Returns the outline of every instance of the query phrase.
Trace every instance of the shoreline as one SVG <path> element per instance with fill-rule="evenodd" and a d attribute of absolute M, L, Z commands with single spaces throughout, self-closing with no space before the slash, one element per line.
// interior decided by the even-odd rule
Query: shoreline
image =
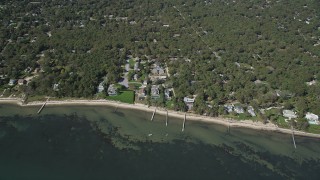
<path fill-rule="evenodd" d="M 128 104 L 120 102 L 107 100 L 101 99 L 103 100 L 87 100 L 83 99 L 73 100 L 65 100 L 41 101 L 36 101 L 25 104 L 22 103 L 21 99 L 17 98 L 0 98 L 0 104 L 15 104 L 21 106 L 42 106 L 46 101 L 46 106 L 72 105 L 78 105 L 97 106 L 101 105 L 117 107 L 124 109 L 132 109 L 150 112 L 152 112 L 157 109 L 156 113 L 161 115 L 166 116 L 167 112 L 164 108 L 160 108 L 141 104 Z M 264 124 L 261 122 L 253 122 L 250 120 L 241 120 L 241 121 L 223 118 L 221 117 L 212 117 L 194 114 L 192 113 L 186 113 L 187 116 L 187 120 L 194 121 L 216 124 L 233 127 L 247 128 L 250 129 L 268 131 L 272 132 L 276 132 L 286 134 L 293 134 L 291 129 L 280 128 L 273 124 L 272 123 Z M 300 131 L 294 130 L 294 135 L 316 138 L 320 138 L 320 134 L 316 134 Z M 180 119 L 184 119 L 185 113 L 171 110 L 168 110 L 169 117 L 179 118 Z"/>

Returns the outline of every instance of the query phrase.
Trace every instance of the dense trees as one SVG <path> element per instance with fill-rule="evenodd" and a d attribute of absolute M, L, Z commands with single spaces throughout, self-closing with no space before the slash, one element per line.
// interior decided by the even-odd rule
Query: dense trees
<path fill-rule="evenodd" d="M 96 88 L 104 75 L 110 83 L 117 82 L 122 74 L 126 57 L 130 55 L 146 59 L 154 59 L 167 64 L 172 75 L 169 79 L 175 89 L 176 95 L 174 100 L 176 109 L 185 109 L 182 98 L 189 95 L 198 95 L 195 108 L 198 112 L 215 114 L 223 111 L 217 106 L 234 100 L 244 104 L 254 104 L 258 107 L 291 104 L 301 112 L 311 111 L 320 114 L 319 103 L 319 83 L 310 86 L 305 83 L 319 79 L 319 52 L 317 44 L 320 36 L 320 21 L 317 13 L 318 1 L 262 1 L 247 2 L 184 0 L 171 1 L 167 0 L 163 1 L 140 0 L 134 1 L 116 0 L 106 1 L 89 0 L 69 1 L 56 0 L 37 3 L 26 1 L 1 1 L 0 22 L 0 75 L 5 74 L 8 78 L 19 78 L 30 76 L 32 71 L 39 68 L 39 76 L 33 79 L 26 91 L 30 94 L 47 94 L 59 96 L 90 97 L 96 93 Z M 53 84 L 59 84 L 59 91 L 53 91 Z M 204 108 L 208 103 L 214 108 Z M 25 71 L 28 67 L 33 70 L 29 72 Z M 148 73 L 148 69 L 139 75 Z"/>

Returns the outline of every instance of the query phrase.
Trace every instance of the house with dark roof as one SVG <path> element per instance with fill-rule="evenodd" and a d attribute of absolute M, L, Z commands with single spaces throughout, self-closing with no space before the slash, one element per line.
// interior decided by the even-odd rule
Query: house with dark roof
<path fill-rule="evenodd" d="M 138 93 L 138 99 L 140 100 L 144 100 L 146 96 L 146 92 L 144 88 L 141 88 L 139 89 L 137 95 Z"/>
<path fill-rule="evenodd" d="M 172 94 L 172 89 L 170 89 L 166 88 L 164 91 L 164 93 L 166 100 L 171 100 Z"/>
<path fill-rule="evenodd" d="M 152 85 L 151 90 L 151 97 L 152 99 L 156 99 L 160 98 L 160 94 L 159 87 L 158 85 Z"/>

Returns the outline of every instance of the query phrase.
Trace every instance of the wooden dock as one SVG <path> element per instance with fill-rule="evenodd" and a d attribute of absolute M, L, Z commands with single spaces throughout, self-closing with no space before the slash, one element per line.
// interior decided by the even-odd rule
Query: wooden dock
<path fill-rule="evenodd" d="M 45 103 L 41 106 L 37 113 L 38 114 L 42 113 L 40 112 L 42 111 L 49 100 L 49 98 L 48 98 Z"/>
<path fill-rule="evenodd" d="M 151 118 L 151 121 L 153 121 L 156 111 L 156 109 L 155 109 Z"/>
<path fill-rule="evenodd" d="M 183 133 L 185 129 L 186 117 L 186 112 L 184 118 L 184 119 L 182 127 L 182 131 Z"/>
<path fill-rule="evenodd" d="M 166 126 L 168 126 L 168 111 L 166 111 Z"/>
<path fill-rule="evenodd" d="M 296 149 L 296 144 L 294 136 L 294 133 L 293 126 L 291 126 L 292 132 L 292 138 L 295 149 Z"/>

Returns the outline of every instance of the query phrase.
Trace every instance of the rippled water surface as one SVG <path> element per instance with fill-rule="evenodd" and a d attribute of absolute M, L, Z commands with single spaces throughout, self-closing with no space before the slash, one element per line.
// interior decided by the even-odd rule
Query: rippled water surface
<path fill-rule="evenodd" d="M 153 113 L 126 109 L 118 109 L 114 112 L 115 108 L 106 106 L 47 106 L 40 115 L 35 114 L 39 107 L 23 107 L 1 104 L 0 109 L 0 179 L 6 180 L 27 179 L 66 179 L 70 180 L 91 179 L 239 179 L 320 179 L 320 139 L 296 137 L 297 149 L 293 147 L 291 135 L 236 128 L 231 128 L 229 133 L 226 127 L 218 125 L 187 121 L 185 131 L 181 133 L 182 125 L 182 119 L 169 118 L 169 125 L 165 127 L 165 116 L 156 115 L 154 121 L 149 121 Z"/>

